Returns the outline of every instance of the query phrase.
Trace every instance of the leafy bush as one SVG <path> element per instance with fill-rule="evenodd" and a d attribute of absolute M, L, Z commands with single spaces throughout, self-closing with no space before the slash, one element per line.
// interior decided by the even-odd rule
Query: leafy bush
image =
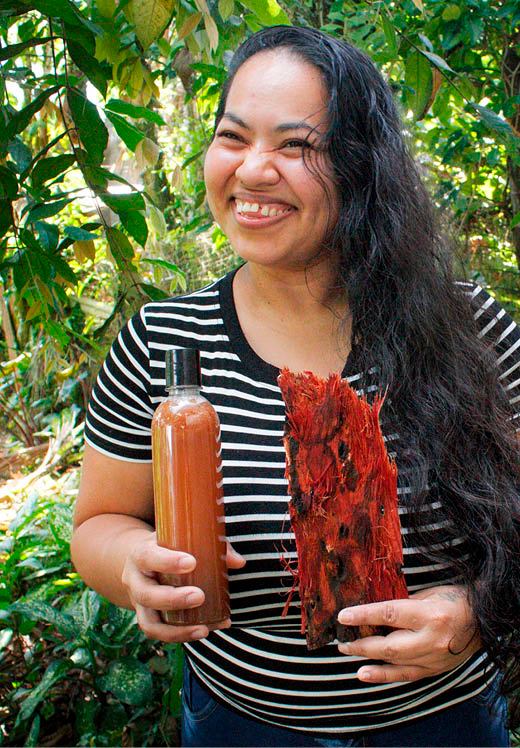
<path fill-rule="evenodd" d="M 46 485 L 36 485 L 2 538 L 0 548 L 4 569 L 0 587 L 0 687 L 2 694 L 0 745 L 178 745 L 176 716 L 180 713 L 179 693 L 182 674 L 182 649 L 175 645 L 162 646 L 146 639 L 136 625 L 133 611 L 117 608 L 84 585 L 70 565 L 69 551 L 72 517 L 72 498 L 77 491 L 78 471 L 76 467 L 55 480 L 47 478 Z"/>

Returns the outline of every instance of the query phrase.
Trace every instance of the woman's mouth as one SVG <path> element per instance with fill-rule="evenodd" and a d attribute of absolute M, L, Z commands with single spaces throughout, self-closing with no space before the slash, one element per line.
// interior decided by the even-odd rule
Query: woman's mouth
<path fill-rule="evenodd" d="M 252 228 L 257 228 L 270 226 L 285 219 L 296 210 L 293 206 L 281 203 L 271 203 L 247 202 L 232 198 L 232 206 L 234 217 L 240 225 Z"/>

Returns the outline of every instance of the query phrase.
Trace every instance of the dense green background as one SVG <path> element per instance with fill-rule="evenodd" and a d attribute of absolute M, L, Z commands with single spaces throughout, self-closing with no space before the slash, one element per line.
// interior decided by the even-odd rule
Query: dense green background
<path fill-rule="evenodd" d="M 207 213 L 201 167 L 218 95 L 231 52 L 247 34 L 266 25 L 290 23 L 313 26 L 346 39 L 368 52 L 387 76 L 399 101 L 408 135 L 433 196 L 455 240 L 458 271 L 487 285 L 513 315 L 520 319 L 520 170 L 519 143 L 520 61 L 517 2 L 421 0 L 358 2 L 247 0 L 79 0 L 0 0 L 0 348 L 0 476 L 6 481 L 0 492 L 3 572 L 0 587 L 0 745 L 175 745 L 181 655 L 176 647 L 160 647 L 143 639 L 130 613 L 116 609 L 85 588 L 71 568 L 68 556 L 72 502 L 77 489 L 82 417 L 93 376 L 121 322 L 144 302 L 196 287 L 228 270 L 235 261 L 224 237 Z"/>

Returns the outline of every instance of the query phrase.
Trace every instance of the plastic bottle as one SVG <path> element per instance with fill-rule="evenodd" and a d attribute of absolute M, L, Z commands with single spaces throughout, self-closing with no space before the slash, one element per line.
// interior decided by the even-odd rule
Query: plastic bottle
<path fill-rule="evenodd" d="M 200 393 L 201 381 L 199 351 L 188 348 L 166 350 L 166 388 L 169 396 L 156 410 L 152 423 L 152 440 L 154 495 L 157 541 L 160 546 L 188 553 L 196 557 L 196 567 L 192 572 L 180 575 L 160 574 L 161 583 L 176 586 L 194 585 L 202 589 L 206 595 L 203 605 L 191 609 L 163 611 L 161 615 L 166 623 L 181 625 L 207 624 L 213 627 L 229 617 L 229 601 L 221 468 L 220 423 L 214 408 Z"/>

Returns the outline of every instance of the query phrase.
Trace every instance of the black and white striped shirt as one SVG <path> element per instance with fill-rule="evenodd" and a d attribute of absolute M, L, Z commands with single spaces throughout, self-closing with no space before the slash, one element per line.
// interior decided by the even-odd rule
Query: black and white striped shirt
<path fill-rule="evenodd" d="M 290 525 L 283 444 L 284 405 L 276 379 L 280 370 L 259 358 L 246 341 L 235 310 L 232 291 L 233 272 L 200 290 L 181 297 L 147 304 L 128 322 L 115 341 L 94 387 L 86 423 L 86 441 L 102 453 L 123 460 L 147 462 L 151 460 L 150 426 L 155 407 L 165 398 L 165 351 L 173 346 L 200 348 L 204 394 L 214 405 L 221 421 L 224 489 L 227 537 L 248 562 L 242 570 L 229 570 L 232 628 L 213 632 L 205 639 L 184 645 L 190 665 L 217 700 L 244 716 L 320 737 L 333 737 L 372 728 L 392 726 L 477 696 L 496 675 L 484 651 L 477 652 L 449 673 L 409 683 L 366 684 L 355 676 L 363 658 L 340 654 L 335 643 L 309 652 L 300 630 L 299 596 L 295 594 L 286 618 L 280 617 L 293 579 L 279 558 L 296 559 L 296 547 Z M 472 283 L 460 284 L 470 300 L 483 337 L 495 346 L 502 382 L 514 406 L 520 431 L 520 329 L 487 292 Z M 414 544 L 404 500 L 400 506 L 406 581 L 410 592 L 455 580 L 447 564 L 426 561 Z M 364 374 L 350 370 L 348 361 L 343 374 L 360 394 L 378 390 L 377 369 Z M 440 502 L 432 500 L 424 509 L 424 523 L 441 538 L 446 523 Z M 391 455 L 399 435 L 386 431 L 383 419 L 382 428 Z M 398 491 L 403 498 L 411 490 L 401 472 Z"/>

